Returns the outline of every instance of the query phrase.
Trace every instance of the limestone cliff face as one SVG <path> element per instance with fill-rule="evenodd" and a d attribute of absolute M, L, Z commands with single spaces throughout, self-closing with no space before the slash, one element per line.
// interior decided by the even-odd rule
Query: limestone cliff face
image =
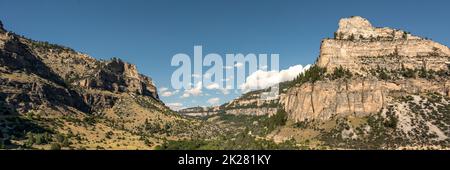
<path fill-rule="evenodd" d="M 263 91 L 253 91 L 255 92 L 250 92 L 245 94 L 240 97 L 229 102 L 223 105 L 222 106 L 222 107 L 226 114 L 241 115 L 247 115 L 260 116 L 264 115 L 271 116 L 277 113 L 278 105 L 278 99 L 273 100 L 269 100 L 261 99 L 261 95 Z"/>
<path fill-rule="evenodd" d="M 342 66 L 349 69 L 353 72 L 365 74 L 364 70 L 369 70 L 379 66 L 388 69 L 397 69 L 403 66 L 412 69 L 424 67 L 428 69 L 437 70 L 448 69 L 447 64 L 450 60 L 450 49 L 444 45 L 409 34 L 404 31 L 387 28 L 374 28 L 366 19 L 359 17 L 343 18 L 339 23 L 339 28 L 335 35 L 335 39 L 326 39 L 322 41 L 319 58 L 316 64 L 321 67 L 325 67 L 330 71 L 337 67 Z"/>
<path fill-rule="evenodd" d="M 136 66 L 122 61 L 118 59 L 113 59 L 109 61 L 99 61 L 85 54 L 79 53 L 69 48 L 44 42 L 40 42 L 28 39 L 7 31 L 0 25 L 0 101 L 9 104 L 7 105 L 20 113 L 32 109 L 36 109 L 41 105 L 47 104 L 61 106 L 67 106 L 75 108 L 83 112 L 91 112 L 112 107 L 118 98 L 113 93 L 128 93 L 146 96 L 159 100 L 156 87 L 150 78 L 138 73 Z M 108 91 L 112 93 L 103 93 L 100 91 Z"/>
<path fill-rule="evenodd" d="M 371 23 L 366 19 L 359 16 L 353 16 L 349 18 L 344 18 L 339 21 L 339 27 L 336 33 L 336 39 L 341 40 L 348 40 L 352 39 L 357 40 L 372 40 L 370 39 L 379 40 L 420 40 L 421 38 L 414 36 L 407 32 L 400 30 L 392 29 L 387 27 L 381 28 L 377 28 L 373 27 Z"/>
<path fill-rule="evenodd" d="M 138 73 L 136 66 L 122 61 L 115 58 L 110 61 L 105 61 L 98 63 L 101 67 L 94 73 L 88 74 L 83 77 L 73 80 L 71 84 L 82 87 L 87 88 L 94 88 L 107 90 L 113 92 L 129 92 L 138 94 L 143 95 L 150 96 L 156 99 L 159 99 L 156 88 L 151 79 L 145 76 Z"/>
<path fill-rule="evenodd" d="M 193 116 L 208 116 L 218 114 L 220 113 L 225 114 L 238 115 L 261 116 L 265 116 L 263 115 L 271 116 L 277 113 L 278 107 L 278 100 L 265 100 L 260 98 L 261 92 L 263 91 L 255 91 L 244 94 L 240 97 L 235 99 L 220 106 L 208 107 L 195 107 L 183 109 L 178 112 L 184 115 Z"/>
<path fill-rule="evenodd" d="M 286 94 L 283 94 L 280 101 L 284 106 L 286 112 L 290 113 L 289 116 L 292 120 L 299 121 L 310 120 L 314 119 L 325 120 L 337 115 L 342 116 L 350 115 L 359 116 L 365 116 L 373 113 L 377 113 L 392 100 L 392 97 L 408 94 L 431 93 L 438 93 L 442 95 L 449 96 L 450 86 L 450 80 L 435 81 L 431 81 L 424 79 L 410 79 L 394 81 L 383 81 L 373 77 L 361 78 L 349 80 L 342 79 L 336 80 L 319 81 L 314 83 L 307 83 L 289 89 Z"/>
<path fill-rule="evenodd" d="M 184 115 L 189 116 L 200 117 L 213 115 L 218 114 L 220 110 L 218 106 L 214 106 L 216 107 L 193 107 L 179 110 L 178 113 L 180 113 Z"/>
<path fill-rule="evenodd" d="M 316 65 L 326 69 L 326 74 L 330 76 L 336 68 L 341 67 L 354 74 L 352 78 L 342 78 L 336 79 L 324 78 L 318 81 L 299 84 L 291 88 L 281 96 L 280 102 L 288 113 L 290 118 L 296 121 L 301 121 L 315 119 L 326 120 L 337 115 L 351 115 L 362 116 L 378 112 L 395 97 L 409 94 L 436 93 L 446 96 L 450 95 L 450 81 L 448 77 L 450 54 L 449 48 L 441 44 L 412 35 L 403 31 L 387 28 L 374 28 L 366 19 L 359 17 L 343 18 L 339 23 L 339 28 L 335 35 L 335 39 L 326 39 L 322 41 L 320 52 Z M 374 75 L 374 70 L 380 70 L 388 76 L 404 69 L 417 70 L 424 70 L 434 73 L 438 72 L 443 73 L 443 77 L 437 78 L 420 78 L 416 76 L 408 77 L 394 77 L 387 80 Z"/>

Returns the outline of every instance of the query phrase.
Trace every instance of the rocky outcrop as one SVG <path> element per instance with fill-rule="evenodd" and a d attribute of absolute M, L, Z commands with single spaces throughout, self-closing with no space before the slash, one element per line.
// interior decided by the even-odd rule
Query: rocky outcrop
<path fill-rule="evenodd" d="M 135 93 L 141 95 L 150 96 L 156 99 L 159 99 L 157 92 L 157 90 L 155 86 L 150 78 L 138 73 L 136 66 L 122 61 L 122 60 L 115 58 L 114 57 L 111 61 L 107 61 L 100 63 L 100 67 L 97 72 L 83 78 L 80 78 L 72 81 L 71 84 L 85 88 L 91 88 L 107 90 L 113 92 L 126 92 Z"/>
<path fill-rule="evenodd" d="M 339 28 L 335 35 L 335 39 L 326 39 L 322 41 L 319 58 L 316 64 L 321 67 L 326 67 L 330 73 L 335 68 L 342 66 L 353 72 L 361 74 L 366 74 L 365 70 L 375 69 L 379 66 L 388 69 L 397 69 L 403 66 L 407 68 L 415 69 L 424 67 L 428 69 L 437 70 L 448 69 L 448 65 L 450 60 L 450 49 L 444 45 L 409 34 L 404 31 L 387 28 L 374 28 L 366 19 L 359 17 L 343 18 L 339 23 Z"/>
<path fill-rule="evenodd" d="M 395 97 L 411 94 L 432 93 L 438 93 L 445 96 L 449 96 L 450 84 L 448 77 L 450 54 L 449 48 L 441 44 L 412 35 L 404 31 L 387 28 L 375 28 L 365 19 L 361 17 L 342 18 L 334 39 L 326 39 L 321 42 L 320 55 L 315 66 L 327 69 L 324 77 L 314 82 L 308 82 L 291 87 L 286 93 L 281 96 L 280 102 L 288 113 L 290 118 L 296 121 L 313 120 L 311 119 L 327 120 L 334 116 L 349 115 L 362 116 L 377 113 Z M 350 78 L 340 78 L 334 79 L 327 75 L 334 74 L 335 69 L 342 67 L 354 76 Z M 424 76 L 418 78 L 415 70 L 424 70 L 425 74 L 436 74 L 431 77 Z M 388 79 L 387 77 L 399 74 L 403 74 L 409 69 L 410 76 L 398 76 Z M 380 71 L 385 77 L 380 77 Z"/>
<path fill-rule="evenodd" d="M 257 116 L 269 116 L 269 117 L 276 114 L 278 110 L 278 108 L 276 107 L 257 107 L 253 108 L 238 108 L 226 109 L 225 112 L 227 114 L 236 115 L 240 115 Z"/>
<path fill-rule="evenodd" d="M 410 79 L 394 81 L 385 81 L 372 77 L 362 78 L 346 79 L 319 81 L 314 83 L 308 83 L 295 87 L 289 89 L 287 93 L 282 95 L 280 101 L 284 106 L 285 111 L 289 113 L 289 117 L 293 120 L 298 121 L 311 120 L 315 119 L 320 120 L 327 120 L 336 115 L 343 116 L 349 115 L 358 116 L 364 116 L 378 112 L 391 101 L 393 97 L 408 94 L 431 93 L 438 93 L 442 95 L 449 95 L 450 87 L 450 80 L 438 81 L 431 81 L 424 79 Z"/>
<path fill-rule="evenodd" d="M 90 105 L 87 104 L 81 95 L 77 92 L 42 80 L 38 78 L 33 79 L 33 82 L 28 82 L 20 81 L 12 79 L 8 79 L 0 78 L 0 87 L 2 88 L 0 92 L 0 100 L 6 103 L 10 107 L 8 108 L 12 108 L 19 113 L 25 113 L 29 110 L 38 109 L 40 105 L 49 104 L 56 106 L 60 106 L 64 107 L 67 106 L 75 108 L 83 112 L 89 112 L 91 109 Z"/>
<path fill-rule="evenodd" d="M 99 61 L 85 54 L 79 53 L 69 48 L 45 42 L 34 41 L 4 30 L 0 23 L 0 94 L 2 103 L 15 110 L 20 113 L 24 113 L 32 109 L 37 109 L 41 105 L 47 105 L 65 107 L 72 107 L 84 113 L 96 112 L 113 106 L 117 100 L 115 94 L 128 93 L 151 97 L 159 101 L 157 90 L 151 78 L 138 73 L 136 66 L 115 58 L 109 61 Z M 113 93 L 101 92 L 108 91 Z"/>
<path fill-rule="evenodd" d="M 373 27 L 371 23 L 366 19 L 359 16 L 353 16 L 349 18 L 344 18 L 339 21 L 339 27 L 337 31 L 336 30 L 336 35 L 335 39 L 340 40 L 378 40 L 376 41 L 387 40 L 389 41 L 394 40 L 420 40 L 421 38 L 414 36 L 407 32 L 402 30 L 398 30 L 389 28 L 388 27 L 380 28 Z"/>
<path fill-rule="evenodd" d="M 179 110 L 178 113 L 188 116 L 201 117 L 215 115 L 219 113 L 220 109 L 217 105 L 216 107 L 193 107 Z"/>
<path fill-rule="evenodd" d="M 177 112 L 181 114 L 191 116 L 208 116 L 218 114 L 220 113 L 225 114 L 238 115 L 261 116 L 265 115 L 270 116 L 276 114 L 279 106 L 278 103 L 278 99 L 267 100 L 261 98 L 261 94 L 266 91 L 262 90 L 258 90 L 260 91 L 255 91 L 249 92 L 235 99 L 220 106 L 206 107 L 195 107 L 183 109 Z"/>

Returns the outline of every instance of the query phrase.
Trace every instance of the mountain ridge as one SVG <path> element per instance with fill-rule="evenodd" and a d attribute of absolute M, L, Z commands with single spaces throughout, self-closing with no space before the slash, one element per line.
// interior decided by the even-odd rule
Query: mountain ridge
<path fill-rule="evenodd" d="M 182 117 L 171 110 L 160 99 L 152 79 L 139 73 L 135 65 L 123 61 L 117 58 L 105 61 L 99 61 L 88 55 L 77 52 L 70 48 L 41 41 L 35 41 L 0 28 L 0 149 L 147 149 L 152 149 L 168 140 L 174 140 L 196 136 L 202 136 L 209 137 L 227 130 L 211 123 Z"/>

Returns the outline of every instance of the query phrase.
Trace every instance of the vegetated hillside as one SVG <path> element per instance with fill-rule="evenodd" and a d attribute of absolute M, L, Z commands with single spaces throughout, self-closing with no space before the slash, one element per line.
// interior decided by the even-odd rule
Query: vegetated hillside
<path fill-rule="evenodd" d="M 0 148 L 11 149 L 151 149 L 169 139 L 197 138 L 195 136 L 214 136 L 224 131 L 222 128 L 210 123 L 180 116 L 172 111 L 159 100 L 156 88 L 151 78 L 138 73 L 136 66 L 125 62 L 117 58 L 106 61 L 100 61 L 72 49 L 51 43 L 32 40 L 5 30 L 0 23 Z"/>

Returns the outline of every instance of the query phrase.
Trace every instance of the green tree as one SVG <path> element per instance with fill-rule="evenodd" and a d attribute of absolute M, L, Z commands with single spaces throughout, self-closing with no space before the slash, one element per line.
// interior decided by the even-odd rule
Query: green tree
<path fill-rule="evenodd" d="M 354 41 L 355 39 L 355 38 L 354 34 L 351 34 L 349 38 L 350 41 Z"/>
<path fill-rule="evenodd" d="M 408 33 L 407 32 L 403 32 L 402 38 L 405 39 L 409 38 L 408 37 Z"/>
<path fill-rule="evenodd" d="M 304 72 L 298 75 L 292 82 L 292 83 L 297 84 L 302 84 L 307 82 L 311 82 L 313 83 L 317 81 L 322 80 L 326 72 L 326 68 L 322 68 L 316 65 L 314 65 Z"/>
<path fill-rule="evenodd" d="M 36 135 L 35 136 L 35 144 L 39 145 L 42 144 L 46 143 L 45 137 L 43 135 L 39 134 L 38 134 Z"/>
<path fill-rule="evenodd" d="M 351 78 L 353 76 L 351 72 L 349 71 L 351 70 L 345 69 L 341 66 L 340 66 L 336 68 L 335 68 L 332 74 L 331 75 L 331 79 L 333 80 L 341 78 Z"/>

